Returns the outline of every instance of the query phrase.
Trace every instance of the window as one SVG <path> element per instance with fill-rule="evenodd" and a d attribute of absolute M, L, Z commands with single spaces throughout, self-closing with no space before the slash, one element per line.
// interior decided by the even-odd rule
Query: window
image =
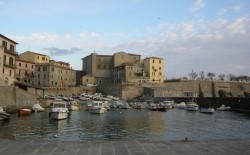
<path fill-rule="evenodd" d="M 38 67 L 38 71 L 40 71 L 40 67 Z"/>
<path fill-rule="evenodd" d="M 28 66 L 26 63 L 25 65 L 26 69 Z"/>
<path fill-rule="evenodd" d="M 37 56 L 38 61 L 39 60 L 39 56 Z"/>
<path fill-rule="evenodd" d="M 152 67 L 153 71 L 155 68 L 153 65 Z"/>
<path fill-rule="evenodd" d="M 43 67 L 43 71 L 47 71 L 47 67 Z"/>
<path fill-rule="evenodd" d="M 161 67 L 159 67 L 159 70 L 161 70 Z"/>
<path fill-rule="evenodd" d="M 98 69 L 100 69 L 100 65 L 98 63 Z"/>
<path fill-rule="evenodd" d="M 45 59 L 45 57 L 42 57 L 43 62 Z"/>
<path fill-rule="evenodd" d="M 160 65 L 161 64 L 161 60 L 159 60 Z"/>
<path fill-rule="evenodd" d="M 53 81 L 51 81 L 51 85 L 53 86 Z"/>
<path fill-rule="evenodd" d="M 7 42 L 6 41 L 2 41 L 2 48 L 3 46 L 6 50 L 7 48 Z"/>
<path fill-rule="evenodd" d="M 14 52 L 14 45 L 10 44 L 10 51 L 13 52 Z"/>
<path fill-rule="evenodd" d="M 33 69 L 34 66 L 32 64 L 31 68 Z"/>
<path fill-rule="evenodd" d="M 154 59 L 153 62 L 154 64 Z"/>
<path fill-rule="evenodd" d="M 9 70 L 9 76 L 13 75 L 12 74 L 12 70 Z"/>
<path fill-rule="evenodd" d="M 40 78 L 40 74 L 38 74 L 38 78 Z"/>
<path fill-rule="evenodd" d="M 44 78 L 46 78 L 46 74 L 44 74 Z"/>
<path fill-rule="evenodd" d="M 40 81 L 39 80 L 38 85 L 40 85 Z"/>
<path fill-rule="evenodd" d="M 21 67 L 21 63 L 19 63 L 19 67 Z"/>

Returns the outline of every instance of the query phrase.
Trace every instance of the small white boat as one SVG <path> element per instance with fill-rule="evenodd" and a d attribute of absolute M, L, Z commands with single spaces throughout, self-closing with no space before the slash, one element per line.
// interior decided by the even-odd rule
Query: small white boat
<path fill-rule="evenodd" d="M 31 109 L 32 111 L 39 112 L 43 112 L 45 109 L 39 104 L 37 103 L 33 105 Z"/>
<path fill-rule="evenodd" d="M 60 120 L 65 119 L 69 117 L 69 111 L 67 105 L 67 103 L 63 101 L 55 101 L 55 103 L 54 101 L 52 105 L 51 112 L 50 111 L 49 116 L 51 119 Z"/>
<path fill-rule="evenodd" d="M 222 107 L 220 107 L 215 110 L 222 111 L 227 111 L 231 109 L 231 107 L 229 106 L 226 107 L 223 103 L 221 106 Z"/>
<path fill-rule="evenodd" d="M 186 103 L 185 102 L 181 102 L 181 103 L 175 105 L 174 107 L 180 109 L 185 109 L 186 107 Z"/>
<path fill-rule="evenodd" d="M 69 110 L 72 111 L 76 111 L 80 109 L 80 107 L 77 101 L 73 101 L 69 102 Z"/>
<path fill-rule="evenodd" d="M 89 111 L 90 113 L 97 114 L 102 114 L 106 112 L 108 110 L 105 109 L 102 101 L 92 101 L 92 106 Z"/>
<path fill-rule="evenodd" d="M 201 107 L 200 110 L 201 113 L 205 113 L 212 114 L 215 112 L 214 108 L 207 108 Z"/>
<path fill-rule="evenodd" d="M 129 109 L 130 107 L 127 102 L 121 102 L 118 106 L 119 109 Z"/>
<path fill-rule="evenodd" d="M 5 112 L 3 107 L 1 105 L 0 108 L 0 121 L 6 120 L 10 119 L 10 114 L 9 114 Z"/>
<path fill-rule="evenodd" d="M 199 108 L 198 104 L 194 102 L 187 102 L 185 110 L 186 109 L 188 111 L 197 111 Z"/>

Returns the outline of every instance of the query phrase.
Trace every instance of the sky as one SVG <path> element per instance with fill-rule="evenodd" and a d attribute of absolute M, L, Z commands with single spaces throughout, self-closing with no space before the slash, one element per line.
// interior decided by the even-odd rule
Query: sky
<path fill-rule="evenodd" d="M 43 54 L 48 55 L 54 60 L 68 62 L 74 70 L 81 70 L 82 63 L 81 59 L 94 52 L 103 55 L 111 55 L 114 53 L 122 51 L 129 53 L 139 54 L 144 58 L 153 56 L 163 58 L 165 63 L 165 78 L 169 79 L 176 78 L 188 77 L 192 70 L 197 73 L 204 71 L 205 75 L 210 72 L 214 73 L 217 75 L 222 74 L 245 75 L 250 76 L 250 15 L 250 0 L 90 0 L 0 0 L 0 33 L 17 42 L 17 51 L 19 54 L 27 51 L 31 51 Z"/>

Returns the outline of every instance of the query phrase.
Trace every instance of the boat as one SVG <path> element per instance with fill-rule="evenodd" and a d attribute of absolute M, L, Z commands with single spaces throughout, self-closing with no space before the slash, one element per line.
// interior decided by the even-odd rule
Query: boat
<path fill-rule="evenodd" d="M 105 109 L 102 101 L 92 101 L 92 106 L 89 111 L 90 113 L 97 114 L 102 114 L 106 112 L 108 110 Z"/>
<path fill-rule="evenodd" d="M 6 113 L 3 107 L 1 105 L 0 107 L 0 121 L 6 120 L 10 119 L 10 114 Z"/>
<path fill-rule="evenodd" d="M 230 106 L 226 106 L 223 104 L 222 103 L 221 107 L 220 107 L 215 110 L 222 111 L 227 111 L 231 109 L 231 107 Z"/>
<path fill-rule="evenodd" d="M 31 107 L 32 112 L 33 111 L 38 112 L 42 112 L 46 109 L 44 108 L 39 104 L 37 103 L 35 104 Z"/>
<path fill-rule="evenodd" d="M 197 111 L 199 108 L 198 104 L 192 101 L 193 102 L 187 102 L 186 104 L 186 108 L 184 108 L 188 111 Z"/>
<path fill-rule="evenodd" d="M 180 102 L 182 103 L 175 104 L 175 108 L 181 109 L 185 109 L 186 107 L 186 103 L 184 102 Z"/>
<path fill-rule="evenodd" d="M 201 113 L 205 113 L 212 114 L 215 112 L 214 108 L 207 108 L 201 107 L 200 110 Z"/>
<path fill-rule="evenodd" d="M 70 101 L 69 104 L 69 110 L 72 111 L 76 111 L 80 109 L 80 107 L 77 101 Z"/>
<path fill-rule="evenodd" d="M 119 109 L 129 109 L 130 107 L 128 103 L 126 102 L 121 102 L 118 106 Z"/>
<path fill-rule="evenodd" d="M 154 111 L 159 111 L 166 112 L 167 110 L 165 106 L 166 105 L 154 104 L 155 103 L 151 104 L 150 103 L 149 110 Z"/>
<path fill-rule="evenodd" d="M 30 115 L 32 111 L 31 109 L 26 108 L 22 108 L 23 109 L 19 109 L 18 113 L 20 117 L 21 116 Z"/>
<path fill-rule="evenodd" d="M 69 116 L 69 111 L 67 105 L 67 103 L 63 101 L 56 101 L 54 102 L 53 102 L 51 110 L 49 114 L 49 117 L 52 119 L 58 120 L 67 119 Z"/>

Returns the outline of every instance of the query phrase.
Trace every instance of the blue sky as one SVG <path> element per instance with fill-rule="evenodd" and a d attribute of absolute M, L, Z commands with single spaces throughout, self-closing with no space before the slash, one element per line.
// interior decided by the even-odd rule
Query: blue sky
<path fill-rule="evenodd" d="M 188 76 L 192 69 L 196 72 L 204 71 L 205 73 L 212 72 L 217 75 L 222 74 L 247 75 L 250 76 L 250 46 L 249 42 L 250 38 L 250 0 L 157 0 L 153 1 L 149 0 L 73 0 L 0 0 L 0 16 L 1 20 L 0 29 L 0 33 L 10 38 L 19 43 L 17 47 L 17 52 L 21 53 L 28 50 L 48 55 L 55 60 L 69 62 L 73 69 L 81 70 L 81 59 L 95 51 L 99 54 L 112 54 L 120 51 L 141 54 L 143 58 L 151 56 L 163 57 L 165 61 L 165 78 L 179 78 L 184 76 Z"/>

